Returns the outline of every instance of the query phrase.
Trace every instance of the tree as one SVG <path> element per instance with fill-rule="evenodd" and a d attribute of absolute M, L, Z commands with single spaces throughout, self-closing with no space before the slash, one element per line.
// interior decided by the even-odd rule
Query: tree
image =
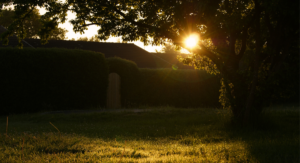
<path fill-rule="evenodd" d="M 284 65 L 288 66 L 287 71 L 299 67 L 299 62 L 289 62 L 299 59 L 299 28 L 298 1 L 270 0 L 209 0 L 112 0 L 108 1 L 98 0 L 74 0 L 63 3 L 46 0 L 35 1 L 31 0 L 12 0 L 20 16 L 10 25 L 10 30 L 1 36 L 5 38 L 12 33 L 8 32 L 14 30 L 20 31 L 19 37 L 22 38 L 22 28 L 18 27 L 36 6 L 45 6 L 49 12 L 42 16 L 44 28 L 39 32 L 44 44 L 49 37 L 49 33 L 60 23 L 64 22 L 67 11 L 75 12 L 77 17 L 71 21 L 74 31 L 83 33 L 89 25 L 99 25 L 98 37 L 105 41 L 110 36 L 121 36 L 123 41 L 134 41 L 139 40 L 147 44 L 151 43 L 157 45 L 170 41 L 179 47 L 184 47 L 183 40 L 191 34 L 198 34 L 201 38 L 197 48 L 189 49 L 195 55 L 190 58 L 181 58 L 182 62 L 193 65 L 200 69 L 205 69 L 211 73 L 220 73 L 222 77 L 221 101 L 224 106 L 231 109 L 235 118 L 244 124 L 254 121 L 261 112 L 264 105 L 268 104 L 276 91 L 278 86 L 280 68 Z M 7 5 L 6 0 L 0 0 L 3 5 Z M 299 76 L 297 72 L 290 76 Z"/>
<path fill-rule="evenodd" d="M 31 38 L 38 39 L 39 37 L 38 35 L 39 31 L 42 27 L 41 19 L 41 15 L 39 13 L 38 9 L 33 9 L 30 14 L 30 17 L 25 18 L 22 25 L 24 26 L 24 31 L 26 34 L 26 38 Z M 15 11 L 11 9 L 4 9 L 6 10 L 2 10 L 0 17 L 0 25 L 1 25 L 6 28 L 8 28 L 10 24 L 12 24 L 14 21 L 15 15 Z M 63 40 L 67 39 L 66 34 L 69 31 L 67 30 L 62 28 L 56 27 L 51 35 L 50 39 L 55 40 Z M 17 31 L 14 31 L 14 34 L 18 35 Z"/>
<path fill-rule="evenodd" d="M 85 37 L 81 37 L 77 39 L 77 41 L 81 41 L 92 42 L 100 42 L 101 41 L 97 36 L 96 34 L 95 36 L 89 37 L 91 38 Z"/>
<path fill-rule="evenodd" d="M 162 48 L 161 52 L 166 53 L 177 55 L 181 54 L 180 53 L 180 51 L 176 50 L 176 46 L 172 44 L 168 43 L 165 43 L 164 47 Z"/>
<path fill-rule="evenodd" d="M 78 41 L 85 41 L 86 42 L 90 40 L 86 37 L 81 37 L 76 40 Z"/>
<path fill-rule="evenodd" d="M 53 31 L 50 37 L 50 40 L 66 40 L 66 38 L 67 40 L 66 33 L 69 31 L 63 28 L 57 28 L 54 30 Z"/>
<path fill-rule="evenodd" d="M 93 36 L 90 38 L 89 39 L 90 42 L 100 42 L 101 41 L 97 36 L 96 34 L 95 36 Z"/>
<path fill-rule="evenodd" d="M 38 38 L 38 32 L 41 27 L 39 11 L 36 9 L 32 11 L 32 15 L 30 18 L 26 18 L 26 20 L 24 20 L 24 24 L 23 25 L 25 26 L 26 36 L 28 38 Z M 10 9 L 6 10 L 4 10 L 1 12 L 0 19 L 0 23 L 3 27 L 8 28 L 9 26 L 13 21 L 14 13 L 15 13 L 14 10 Z"/>

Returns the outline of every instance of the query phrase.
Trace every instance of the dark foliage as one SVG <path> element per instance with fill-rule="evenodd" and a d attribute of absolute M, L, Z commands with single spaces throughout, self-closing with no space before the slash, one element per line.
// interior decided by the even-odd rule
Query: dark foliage
<path fill-rule="evenodd" d="M 219 96 L 220 80 L 219 76 L 211 75 L 203 71 L 195 70 L 183 70 L 161 69 L 140 69 L 142 75 L 142 79 L 139 96 L 136 97 L 136 102 L 142 104 L 142 105 L 155 106 L 167 105 L 177 107 L 220 107 L 220 103 L 218 101 Z"/>
<path fill-rule="evenodd" d="M 276 74 L 272 77 L 272 82 L 267 83 L 272 86 L 277 88 L 273 90 L 271 97 L 271 104 L 279 105 L 294 104 L 298 105 L 299 107 L 299 98 L 300 100 L 299 91 L 300 93 L 299 84 L 300 73 L 299 70 L 299 53 L 298 49 L 294 49 L 294 54 L 291 56 L 287 56 L 286 62 L 283 62 L 278 69 Z"/>
<path fill-rule="evenodd" d="M 36 1 L 29 0 L 13 1 L 18 15 L 13 23 L 9 26 L 9 30 L 2 34 L 3 42 L 7 43 L 8 38 L 13 32 L 18 31 L 18 36 L 20 40 L 24 37 L 22 25 L 24 19 L 30 16 L 30 12 L 36 7 L 47 6 L 48 11 L 42 18 L 44 28 L 39 32 L 43 43 L 47 42 L 52 31 L 61 23 L 65 22 L 68 11 L 76 12 L 77 17 L 70 21 L 73 25 L 74 32 L 83 32 L 91 25 L 101 26 L 98 31 L 98 39 L 105 40 L 112 36 L 122 36 L 122 41 L 134 41 L 139 40 L 147 44 L 161 45 L 167 42 L 171 42 L 177 46 L 185 48 L 183 40 L 192 34 L 200 35 L 201 41 L 198 42 L 198 46 L 190 50 L 194 53 L 193 57 L 181 59 L 185 64 L 192 65 L 199 69 L 206 69 L 213 74 L 219 72 L 224 80 L 223 84 L 226 89 L 227 103 L 230 107 L 238 123 L 248 124 L 254 123 L 263 110 L 264 105 L 279 97 L 293 96 L 299 89 L 277 96 L 277 92 L 282 93 L 282 86 L 290 84 L 282 80 L 277 81 L 277 75 L 281 75 L 280 68 L 284 66 L 288 69 L 293 69 L 294 66 L 288 68 L 290 59 L 299 54 L 299 1 L 271 0 L 260 1 L 256 0 L 243 0 L 239 1 L 223 0 L 195 0 L 191 1 L 165 0 L 154 1 L 150 0 L 114 0 L 106 1 L 100 0 L 86 1 L 78 0 L 62 3 L 45 0 Z M 0 0 L 0 6 L 11 6 L 11 1 Z M 293 71 L 284 71 L 293 76 L 299 76 Z M 273 82 L 280 83 L 274 86 Z M 247 61 L 241 65 L 242 60 Z M 21 41 L 18 47 L 22 47 Z M 297 53 L 293 53 L 296 48 Z"/>
<path fill-rule="evenodd" d="M 0 72 L 1 76 L 0 85 L 0 102 L 1 114 L 34 112 L 50 108 L 52 109 L 81 108 L 81 109 L 94 106 L 105 106 L 107 82 L 107 66 L 103 54 L 99 53 L 80 50 L 54 49 L 23 49 L 23 50 L 12 48 L 0 48 Z"/>
<path fill-rule="evenodd" d="M 109 69 L 109 73 L 116 73 L 120 75 L 121 85 L 121 101 L 122 105 L 126 105 L 129 101 L 135 101 L 133 100 L 138 94 L 137 95 L 139 88 L 140 80 L 140 73 L 138 68 L 135 62 L 129 60 L 123 59 L 116 57 L 112 57 L 114 58 L 110 58 L 106 59 Z"/>
<path fill-rule="evenodd" d="M 116 73 L 120 75 L 121 81 L 121 101 L 123 107 L 152 106 L 160 106 L 167 105 L 177 107 L 220 107 L 220 103 L 218 102 L 220 83 L 220 78 L 217 76 L 209 74 L 203 71 L 195 70 L 183 70 L 161 69 L 139 69 L 134 62 L 114 57 L 116 58 L 108 58 L 107 61 L 110 73 Z"/>

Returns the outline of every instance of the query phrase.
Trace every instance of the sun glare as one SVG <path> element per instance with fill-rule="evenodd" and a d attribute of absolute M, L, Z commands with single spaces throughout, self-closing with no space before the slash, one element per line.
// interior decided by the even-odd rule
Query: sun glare
<path fill-rule="evenodd" d="M 185 44 L 188 48 L 192 48 L 196 46 L 198 42 L 198 36 L 196 35 L 192 35 L 190 36 L 185 40 Z"/>

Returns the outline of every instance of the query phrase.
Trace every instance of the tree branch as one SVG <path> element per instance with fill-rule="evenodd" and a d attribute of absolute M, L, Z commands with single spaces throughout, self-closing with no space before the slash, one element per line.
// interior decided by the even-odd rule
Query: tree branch
<path fill-rule="evenodd" d="M 236 37 L 234 33 L 231 33 L 230 38 L 229 47 L 230 55 L 232 55 L 236 56 L 235 51 L 235 49 Z"/>
<path fill-rule="evenodd" d="M 245 52 L 247 43 L 248 31 L 248 30 L 253 23 L 255 19 L 256 15 L 256 12 L 252 17 L 248 24 L 246 24 L 246 27 L 245 25 L 240 33 L 242 32 L 242 46 L 240 51 L 236 58 L 239 60 L 242 58 Z"/>
<path fill-rule="evenodd" d="M 92 25 L 102 25 L 99 23 L 92 23 L 88 24 L 85 24 L 80 26 L 80 27 L 84 27 Z"/>
<path fill-rule="evenodd" d="M 258 0 L 254 0 L 255 4 L 255 23 L 254 21 L 255 27 L 255 33 L 254 37 L 256 42 L 255 43 L 256 48 L 255 50 L 254 65 L 254 69 L 250 91 L 247 98 L 245 111 L 243 123 L 245 124 L 249 123 L 249 122 L 251 115 L 251 110 L 253 110 L 256 88 L 256 87 L 258 83 L 258 74 L 260 63 L 260 56 L 262 48 L 261 28 L 260 26 L 261 8 L 259 3 Z"/>

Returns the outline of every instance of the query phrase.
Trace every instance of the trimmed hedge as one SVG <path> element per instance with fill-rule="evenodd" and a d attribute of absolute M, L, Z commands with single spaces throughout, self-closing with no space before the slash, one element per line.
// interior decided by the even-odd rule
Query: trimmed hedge
<path fill-rule="evenodd" d="M 134 101 L 134 100 L 139 92 L 139 86 L 141 82 L 141 76 L 138 68 L 135 62 L 128 60 L 116 57 L 112 57 L 114 58 L 108 58 L 106 59 L 109 69 L 109 73 L 116 73 L 120 75 L 121 85 L 120 84 L 121 102 L 122 106 L 127 105 L 128 101 Z"/>
<path fill-rule="evenodd" d="M 120 75 L 121 81 L 121 99 L 122 107 L 136 107 L 145 105 L 150 106 L 160 106 L 167 105 L 177 107 L 220 107 L 219 98 L 220 80 L 220 76 L 210 75 L 204 71 L 194 70 L 183 70 L 161 69 L 139 69 L 135 63 L 131 61 L 115 57 L 106 59 L 109 67 L 109 73 L 116 73 Z"/>
<path fill-rule="evenodd" d="M 142 81 L 140 87 L 140 91 L 133 102 L 140 105 L 157 106 L 167 105 L 177 107 L 220 107 L 219 98 L 220 81 L 220 77 L 209 74 L 203 71 L 195 70 L 183 70 L 161 69 L 140 69 Z"/>
<path fill-rule="evenodd" d="M 108 68 L 103 54 L 89 51 L 80 50 L 56 49 L 26 49 L 4 48 L 0 48 L 0 73 L 1 77 L 0 84 L 0 100 L 1 114 L 16 113 L 34 112 L 46 109 L 49 107 L 59 109 L 76 108 L 81 109 L 90 107 L 105 106 L 106 102 L 106 91 L 108 83 Z"/>
<path fill-rule="evenodd" d="M 152 53 L 153 56 L 154 54 L 154 59 L 156 63 L 157 67 L 162 68 L 166 68 L 173 69 L 173 65 L 176 65 L 177 69 L 187 69 L 194 70 L 194 67 L 192 66 L 185 65 L 177 59 L 177 57 L 179 54 L 173 53 Z M 181 57 L 182 56 L 184 58 L 188 57 L 189 54 L 180 54 Z"/>

